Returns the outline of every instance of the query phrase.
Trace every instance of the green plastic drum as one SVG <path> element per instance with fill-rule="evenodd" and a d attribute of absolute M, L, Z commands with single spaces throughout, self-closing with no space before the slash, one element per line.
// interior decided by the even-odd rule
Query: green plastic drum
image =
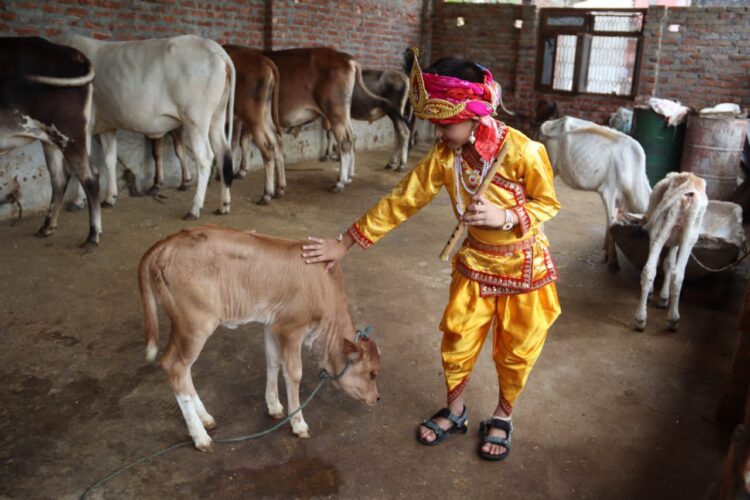
<path fill-rule="evenodd" d="M 670 172 L 679 171 L 685 133 L 685 123 L 675 127 L 666 125 L 665 118 L 649 108 L 636 107 L 634 110 L 631 134 L 641 145 L 645 151 L 647 176 L 652 187 Z"/>

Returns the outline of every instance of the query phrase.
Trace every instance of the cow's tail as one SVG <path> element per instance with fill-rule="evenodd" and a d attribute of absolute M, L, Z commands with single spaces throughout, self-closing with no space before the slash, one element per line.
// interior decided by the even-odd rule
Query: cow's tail
<path fill-rule="evenodd" d="M 89 70 L 87 74 L 79 77 L 53 77 L 38 75 L 26 75 L 24 78 L 28 81 L 35 83 L 59 87 L 78 87 L 86 85 L 92 82 L 95 77 L 94 67 L 89 64 Z"/>
<path fill-rule="evenodd" d="M 151 276 L 152 256 L 157 247 L 152 247 L 144 256 L 141 260 L 139 266 L 139 286 L 144 317 L 144 332 L 146 347 L 146 360 L 150 362 L 155 360 L 158 349 L 159 326 L 158 323 L 157 302 L 154 294 Z"/>
<path fill-rule="evenodd" d="M 236 71 L 233 63 L 230 57 L 223 48 L 220 48 L 221 55 L 229 71 L 230 81 L 229 96 L 227 101 L 226 126 L 226 134 L 228 147 L 224 154 L 223 165 L 223 178 L 224 182 L 227 187 L 231 186 L 234 175 L 234 170 L 232 156 L 232 141 L 234 110 L 234 105 L 236 82 Z"/>
<path fill-rule="evenodd" d="M 279 110 L 280 77 L 279 71 L 275 63 L 268 58 L 268 61 L 273 73 L 274 82 L 272 90 L 272 120 L 279 136 L 282 132 L 280 123 Z"/>
<path fill-rule="evenodd" d="M 385 113 L 395 124 L 402 123 L 408 128 L 409 125 L 407 120 L 401 112 L 400 110 L 395 107 L 387 100 L 373 93 L 365 84 L 362 77 L 362 72 L 360 64 L 356 61 L 352 59 L 352 63 L 355 69 L 356 82 L 365 94 L 372 99 L 376 100 Z"/>
<path fill-rule="evenodd" d="M 646 160 L 645 153 L 639 143 L 638 146 L 638 166 L 636 178 L 630 202 L 631 208 L 634 212 L 642 213 L 648 209 L 649 199 L 652 191 L 646 172 Z"/>

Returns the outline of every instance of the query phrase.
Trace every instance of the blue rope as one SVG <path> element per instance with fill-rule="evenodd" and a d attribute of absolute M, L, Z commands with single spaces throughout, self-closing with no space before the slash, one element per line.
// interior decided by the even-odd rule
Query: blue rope
<path fill-rule="evenodd" d="M 324 369 L 319 374 L 320 381 L 316 387 L 298 409 L 291 413 L 285 418 L 270 428 L 260 432 L 231 438 L 217 439 L 213 442 L 220 443 L 233 443 L 263 437 L 273 432 L 290 421 L 293 417 L 304 409 L 322 387 L 327 380 L 337 380 L 341 378 L 350 366 L 352 361 L 348 360 L 341 372 L 337 375 L 333 376 Z M 86 488 L 79 498 L 81 500 L 85 498 L 91 490 L 130 469 L 140 464 L 182 447 L 193 445 L 193 440 L 178 443 L 141 458 L 114 471 L 105 477 Z M 368 339 L 372 332 L 372 328 L 368 325 L 364 330 L 357 330 L 355 338 L 355 343 L 363 337 Z"/>

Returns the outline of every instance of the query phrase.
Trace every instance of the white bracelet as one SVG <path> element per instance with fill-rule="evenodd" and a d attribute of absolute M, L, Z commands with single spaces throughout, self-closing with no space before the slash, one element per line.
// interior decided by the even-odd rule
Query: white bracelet
<path fill-rule="evenodd" d="M 511 211 L 506 209 L 504 212 L 505 212 L 505 222 L 502 226 L 502 230 L 507 231 L 511 230 L 513 228 L 514 224 L 512 216 Z"/>

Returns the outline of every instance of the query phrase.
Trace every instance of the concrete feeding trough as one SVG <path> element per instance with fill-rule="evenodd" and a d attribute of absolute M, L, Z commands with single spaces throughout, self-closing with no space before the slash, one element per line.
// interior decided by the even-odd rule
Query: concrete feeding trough
<path fill-rule="evenodd" d="M 697 279 L 712 273 L 695 262 L 696 257 L 703 265 L 712 269 L 720 269 L 733 263 L 746 248 L 746 239 L 742 221 L 742 210 L 739 205 L 729 202 L 710 200 L 703 222 L 700 237 L 693 250 L 693 257 L 688 262 L 685 273 L 685 280 Z M 633 265 L 640 270 L 646 263 L 649 247 L 649 234 L 641 225 L 642 214 L 627 214 L 611 226 L 610 231 L 617 246 Z"/>

